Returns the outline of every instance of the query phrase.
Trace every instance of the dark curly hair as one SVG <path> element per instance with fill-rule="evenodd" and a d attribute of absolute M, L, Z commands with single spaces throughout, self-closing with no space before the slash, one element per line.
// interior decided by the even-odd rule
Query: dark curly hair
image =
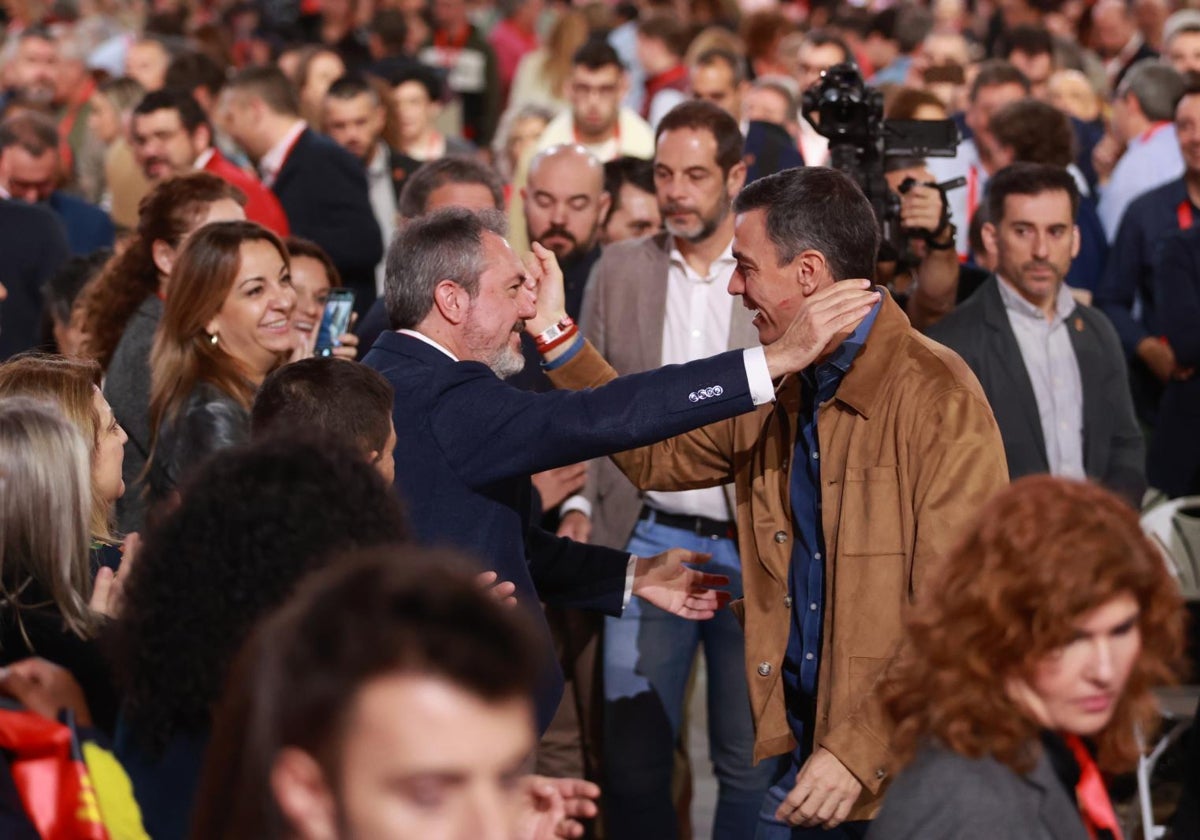
<path fill-rule="evenodd" d="M 205 733 L 231 663 L 256 621 L 283 602 L 307 572 L 324 566 L 328 558 L 345 550 L 401 543 L 409 534 L 400 500 L 358 453 L 329 440 L 283 439 L 218 452 L 183 488 L 181 505 L 150 532 L 126 586 L 124 608 L 109 637 L 109 655 L 125 701 L 124 709 L 139 745 L 157 755 L 177 732 Z"/>

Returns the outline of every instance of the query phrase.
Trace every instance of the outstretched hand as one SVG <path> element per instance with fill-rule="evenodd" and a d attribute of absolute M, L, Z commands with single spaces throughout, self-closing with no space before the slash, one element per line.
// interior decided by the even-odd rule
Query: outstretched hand
<path fill-rule="evenodd" d="M 600 796 L 600 788 L 593 783 L 580 779 L 558 778 L 530 775 L 522 778 L 526 798 L 517 835 L 521 840 L 553 840 L 557 838 L 577 838 L 583 836 L 584 828 L 580 820 L 594 818 L 598 811 L 595 801 Z"/>
<path fill-rule="evenodd" d="M 864 319 L 879 300 L 879 292 L 872 288 L 870 281 L 863 279 L 842 280 L 814 293 L 806 307 L 796 317 L 779 339 L 765 348 L 765 356 L 772 379 L 806 369 L 820 357 L 839 333 L 851 331 Z"/>
<path fill-rule="evenodd" d="M 731 597 L 728 592 L 711 588 L 729 585 L 729 578 L 723 575 L 705 573 L 688 567 L 685 563 L 700 564 L 712 559 L 710 555 L 679 548 L 674 548 L 657 555 L 637 558 L 633 593 L 664 610 L 691 620 L 705 620 L 714 617 L 717 611 L 729 603 Z"/>

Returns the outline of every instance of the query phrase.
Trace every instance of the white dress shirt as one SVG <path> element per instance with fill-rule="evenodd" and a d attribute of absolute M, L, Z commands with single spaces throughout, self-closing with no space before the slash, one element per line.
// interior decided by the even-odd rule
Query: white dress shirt
<path fill-rule="evenodd" d="M 388 247 L 395 232 L 397 206 L 395 188 L 389 163 L 389 154 L 385 143 L 380 141 L 367 168 L 367 175 L 369 190 L 368 196 L 371 207 L 381 232 L 384 248 L 384 255 L 376 269 L 376 292 L 378 296 L 383 296 Z"/>
<path fill-rule="evenodd" d="M 304 120 L 298 119 L 288 131 L 262 158 L 259 162 L 258 167 L 262 182 L 267 187 L 271 189 L 292 147 L 306 128 L 307 124 Z"/>

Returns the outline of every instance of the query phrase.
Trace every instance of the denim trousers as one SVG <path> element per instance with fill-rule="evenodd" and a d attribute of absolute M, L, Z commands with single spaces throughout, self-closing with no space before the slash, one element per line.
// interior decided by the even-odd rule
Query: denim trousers
<path fill-rule="evenodd" d="M 713 836 L 717 840 L 752 840 L 758 811 L 777 764 L 773 761 L 753 766 L 754 737 L 744 667 L 744 636 L 735 616 L 726 608 L 710 621 L 689 621 L 634 597 L 622 618 L 606 618 L 603 667 L 605 700 L 604 794 L 606 827 L 614 840 L 670 840 L 679 834 L 671 793 L 674 746 L 681 727 L 687 685 L 697 649 L 702 645 L 706 667 L 710 756 L 719 788 Z M 639 521 L 626 550 L 639 556 L 652 556 L 675 546 L 713 554 L 703 570 L 730 577 L 729 591 L 736 598 L 742 595 L 742 578 L 735 540 L 709 538 L 647 519 Z"/>
<path fill-rule="evenodd" d="M 776 776 L 762 801 L 755 840 L 863 840 L 870 825 L 869 821 L 847 822 L 832 829 L 791 826 L 776 819 L 775 813 L 793 788 L 802 762 L 796 753 L 785 757 L 777 769 Z"/>

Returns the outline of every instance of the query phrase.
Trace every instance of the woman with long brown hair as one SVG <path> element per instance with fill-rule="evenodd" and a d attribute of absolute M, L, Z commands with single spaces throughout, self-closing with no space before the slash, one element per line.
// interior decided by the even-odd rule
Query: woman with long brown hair
<path fill-rule="evenodd" d="M 148 476 L 151 501 L 165 498 L 193 466 L 212 452 L 244 441 L 248 437 L 250 409 L 256 390 L 268 373 L 294 355 L 304 355 L 308 348 L 296 335 L 290 321 L 297 297 L 291 283 L 289 255 L 282 241 L 273 233 L 250 221 L 211 223 L 192 235 L 172 269 L 171 288 L 153 345 L 149 418 L 153 436 Z"/>
<path fill-rule="evenodd" d="M 141 202 L 137 231 L 131 242 L 80 295 L 84 314 L 85 352 L 105 370 L 104 394 L 129 437 L 123 475 L 128 491 L 117 505 L 118 529 L 128 532 L 141 530 L 143 512 L 141 479 L 150 449 L 151 429 L 148 418 L 151 347 L 168 291 L 171 269 L 188 236 L 203 225 L 214 221 L 244 219 L 242 192 L 210 173 L 196 172 L 162 181 Z"/>
<path fill-rule="evenodd" d="M 885 707 L 896 728 L 892 741 L 902 760 L 911 759 L 888 793 L 869 838 L 1053 838 L 1085 840 L 1121 836 L 1101 775 L 1133 768 L 1139 755 L 1135 731 L 1149 732 L 1158 718 L 1152 688 L 1173 681 L 1182 653 L 1182 601 L 1162 556 L 1141 532 L 1135 510 L 1099 486 L 1034 475 L 1013 483 L 992 501 L 948 560 L 934 595 L 914 607 L 909 623 L 907 648 L 883 687 Z"/>

